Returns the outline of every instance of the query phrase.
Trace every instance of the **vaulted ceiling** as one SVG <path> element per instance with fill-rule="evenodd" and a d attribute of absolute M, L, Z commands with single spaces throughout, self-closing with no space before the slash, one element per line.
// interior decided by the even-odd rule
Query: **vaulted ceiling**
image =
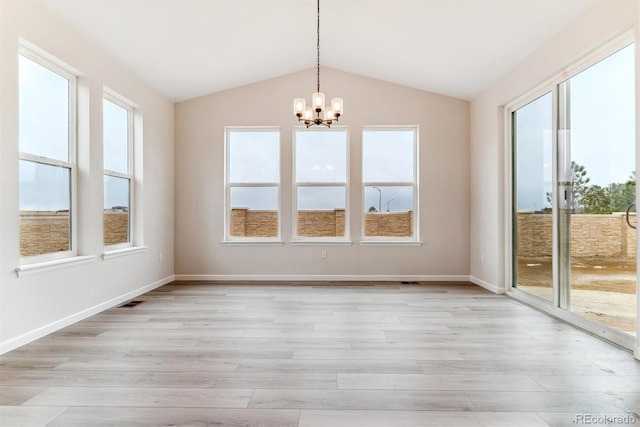
<path fill-rule="evenodd" d="M 316 66 L 316 0 L 37 0 L 55 15 L 86 36 L 151 85 L 176 102 L 274 77 Z M 599 0 L 321 0 L 321 65 L 415 88 L 465 99 L 472 99 Z"/>

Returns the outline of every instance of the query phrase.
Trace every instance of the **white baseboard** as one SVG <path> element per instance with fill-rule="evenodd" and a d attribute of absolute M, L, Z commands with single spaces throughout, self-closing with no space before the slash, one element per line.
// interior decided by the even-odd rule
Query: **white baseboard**
<path fill-rule="evenodd" d="M 315 281 L 319 282 L 332 281 L 372 281 L 376 282 L 385 281 L 392 281 L 396 282 L 405 281 L 428 281 L 465 282 L 469 281 L 469 275 L 205 275 L 177 274 L 174 279 L 185 281 Z"/>
<path fill-rule="evenodd" d="M 175 280 L 173 275 L 150 284 L 146 285 L 104 302 L 48 324 L 14 338 L 8 340 L 0 343 L 0 355 L 27 344 L 49 334 L 82 320 L 106 310 L 159 287 Z"/>
<path fill-rule="evenodd" d="M 470 275 L 469 279 L 471 282 L 488 290 L 494 293 L 499 294 L 503 294 L 505 293 L 505 289 L 501 287 L 492 284 L 480 279 Z"/>

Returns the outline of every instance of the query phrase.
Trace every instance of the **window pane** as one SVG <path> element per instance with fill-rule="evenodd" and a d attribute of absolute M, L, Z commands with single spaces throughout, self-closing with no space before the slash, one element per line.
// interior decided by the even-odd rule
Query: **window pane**
<path fill-rule="evenodd" d="M 380 131 L 363 131 L 363 182 L 413 182 L 414 176 L 414 130 Z"/>
<path fill-rule="evenodd" d="M 19 59 L 19 141 L 20 151 L 63 161 L 69 161 L 69 80 L 25 57 L 20 54 Z"/>
<path fill-rule="evenodd" d="M 296 131 L 296 182 L 346 182 L 347 170 L 347 131 Z"/>
<path fill-rule="evenodd" d="M 104 242 L 105 246 L 129 242 L 130 238 L 130 191 L 131 179 L 116 177 L 104 175 L 104 209 L 103 224 Z"/>
<path fill-rule="evenodd" d="M 280 170 L 279 132 L 274 132 L 258 131 L 254 132 L 238 131 L 229 131 L 229 182 L 236 183 L 266 182 L 271 183 L 279 182 Z"/>
<path fill-rule="evenodd" d="M 299 187 L 297 197 L 297 235 L 301 237 L 341 237 L 345 236 L 345 212 L 346 187 Z"/>
<path fill-rule="evenodd" d="M 103 140 L 104 162 L 104 169 L 124 173 L 129 173 L 129 112 L 125 109 L 103 98 Z"/>
<path fill-rule="evenodd" d="M 399 186 L 393 187 L 391 186 L 381 187 L 365 186 L 365 203 L 364 208 L 366 212 L 405 212 L 413 210 L 413 187 L 409 186 Z"/>
<path fill-rule="evenodd" d="M 586 318 L 632 335 L 637 335 L 637 277 L 636 230 L 627 223 L 627 210 L 635 207 L 636 171 L 635 46 L 632 44 L 618 51 L 560 85 L 569 95 L 567 128 L 570 132 L 568 155 L 563 164 L 565 170 L 571 171 L 571 175 L 562 178 L 572 178 L 572 203 L 569 209 L 560 210 L 560 276 L 561 296 L 570 294 L 566 301 L 561 300 L 561 307 Z M 636 221 L 631 214 L 628 222 Z"/>
<path fill-rule="evenodd" d="M 234 237 L 278 237 L 278 187 L 231 187 L 230 192 L 231 210 L 230 215 L 229 234 Z"/>
<path fill-rule="evenodd" d="M 607 189 L 612 183 L 626 183 L 635 171 L 635 100 L 634 45 L 632 44 L 610 56 L 572 78 L 566 84 L 570 89 L 571 102 L 569 103 L 571 122 L 571 160 L 585 167 L 590 185 L 597 185 Z M 576 200 L 577 210 L 589 210 L 589 205 L 580 204 L 581 200 Z M 627 205 L 621 204 L 616 210 L 625 210 Z M 581 193 L 575 198 L 580 199 Z"/>
<path fill-rule="evenodd" d="M 298 189 L 297 202 L 298 210 L 322 210 L 345 209 L 345 187 L 339 186 L 341 187 L 299 187 Z"/>
<path fill-rule="evenodd" d="M 513 230 L 515 253 L 513 268 L 514 286 L 522 290 L 548 300 L 552 300 L 552 243 L 553 239 L 552 226 L 552 157 L 553 100 L 551 92 L 539 98 L 513 112 L 514 188 L 514 226 Z"/>
<path fill-rule="evenodd" d="M 407 237 L 413 236 L 413 221 L 414 215 L 413 186 L 401 186 L 371 187 L 367 186 L 365 189 L 364 221 L 365 223 L 364 236 Z"/>
<path fill-rule="evenodd" d="M 250 209 L 273 210 L 278 210 L 278 187 L 232 187 L 230 196 L 232 208 L 241 207 Z"/>
<path fill-rule="evenodd" d="M 71 172 L 68 168 L 21 160 L 19 169 L 20 187 L 20 253 L 23 257 L 70 250 L 70 176 Z"/>

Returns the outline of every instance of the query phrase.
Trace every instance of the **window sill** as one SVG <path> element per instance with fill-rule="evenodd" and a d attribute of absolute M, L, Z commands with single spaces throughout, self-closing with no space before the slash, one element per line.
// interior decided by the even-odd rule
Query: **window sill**
<path fill-rule="evenodd" d="M 133 247 L 129 247 L 125 248 L 106 251 L 102 254 L 102 259 L 105 260 L 125 256 L 131 255 L 144 252 L 148 249 L 146 246 L 137 246 Z"/>
<path fill-rule="evenodd" d="M 243 239 L 241 240 L 226 240 L 220 243 L 224 246 L 258 246 L 280 246 L 284 244 L 283 240 L 265 239 Z"/>
<path fill-rule="evenodd" d="M 44 272 L 76 265 L 91 262 L 97 257 L 93 256 L 76 256 L 73 257 L 49 261 L 30 264 L 22 265 L 15 269 L 16 275 L 19 277 L 30 274 Z"/>
<path fill-rule="evenodd" d="M 354 243 L 349 240 L 343 240 L 331 239 L 333 240 L 325 239 L 327 240 L 319 239 L 306 239 L 302 240 L 293 240 L 289 243 L 293 246 L 306 246 L 304 245 L 311 246 L 327 245 L 346 246 L 350 246 Z"/>
<path fill-rule="evenodd" d="M 363 240 L 358 243 L 362 246 L 421 246 L 423 242 L 419 241 L 413 241 L 391 240 Z"/>

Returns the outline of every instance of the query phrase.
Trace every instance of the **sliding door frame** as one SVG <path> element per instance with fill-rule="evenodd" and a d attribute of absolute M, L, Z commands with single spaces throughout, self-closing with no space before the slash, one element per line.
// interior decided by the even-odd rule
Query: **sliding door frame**
<path fill-rule="evenodd" d="M 505 293 L 513 298 L 620 346 L 636 352 L 636 357 L 640 359 L 640 341 L 636 338 L 640 333 L 640 283 L 636 269 L 636 296 L 637 300 L 636 321 L 638 325 L 635 336 L 593 321 L 560 307 L 561 290 L 559 286 L 560 273 L 559 266 L 559 224 L 558 155 L 559 103 L 559 88 L 562 83 L 625 47 L 635 42 L 634 31 L 627 31 L 596 49 L 560 72 L 507 105 L 503 108 L 504 130 L 504 212 L 504 261 Z M 515 222 L 513 205 L 515 188 L 514 165 L 514 133 L 512 118 L 515 111 L 550 92 L 552 93 L 552 180 L 553 198 L 552 221 L 553 244 L 552 253 L 553 261 L 552 265 L 553 299 L 549 301 L 516 288 L 513 265 L 515 258 L 514 230 Z M 640 90 L 638 79 L 640 43 L 636 43 L 635 49 L 636 79 L 636 171 L 640 162 L 640 149 L 639 144 L 640 124 L 638 123 Z M 636 186 L 636 200 L 640 192 Z"/>

